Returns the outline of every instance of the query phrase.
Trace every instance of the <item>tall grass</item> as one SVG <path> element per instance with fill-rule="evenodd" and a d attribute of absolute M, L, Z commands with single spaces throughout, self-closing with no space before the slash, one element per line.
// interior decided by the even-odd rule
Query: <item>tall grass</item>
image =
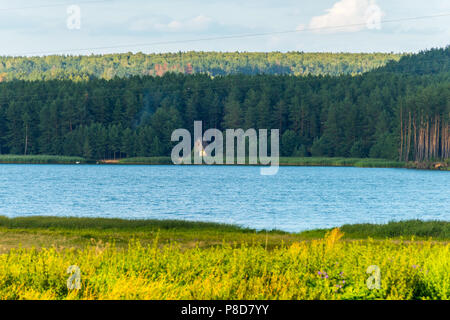
<path fill-rule="evenodd" d="M 367 167 L 392 168 L 402 168 L 407 167 L 406 163 L 391 160 L 379 159 L 346 158 L 309 157 L 280 157 L 280 165 L 305 166 L 344 166 Z M 170 157 L 141 157 L 137 158 L 129 158 L 121 159 L 118 163 L 125 164 L 160 164 L 164 165 L 169 164 L 173 164 Z M 246 164 L 249 164 L 249 160 L 246 156 Z M 233 162 L 237 164 L 237 161 Z"/>
<path fill-rule="evenodd" d="M 347 234 L 351 234 L 355 238 L 369 237 L 376 238 L 392 238 L 403 237 L 407 238 L 412 236 L 424 238 L 431 237 L 437 239 L 450 239 L 450 222 L 440 221 L 432 221 L 410 220 L 409 221 L 391 222 L 382 225 L 372 224 L 361 224 L 345 225 L 341 227 L 341 230 Z"/>
<path fill-rule="evenodd" d="M 236 225 L 207 222 L 199 222 L 180 220 L 134 220 L 102 218 L 61 217 L 43 216 L 20 217 L 11 218 L 0 215 L 0 227 L 13 230 L 18 229 L 26 230 L 67 231 L 75 232 L 88 229 L 94 236 L 96 231 L 118 231 L 132 235 L 138 232 L 153 232 L 158 231 L 162 234 L 175 231 L 185 234 L 199 235 L 203 232 L 212 232 L 217 239 L 228 233 L 239 239 L 245 239 L 246 234 L 264 234 L 268 232 L 272 234 L 284 235 L 300 239 L 308 239 L 321 238 L 332 229 L 313 230 L 297 233 L 289 233 L 278 230 L 257 230 L 249 228 L 244 228 Z M 406 221 L 393 221 L 386 224 L 347 224 L 340 227 L 347 239 L 365 239 L 369 237 L 377 239 L 396 238 L 405 237 L 403 238 L 417 237 L 423 239 L 432 238 L 438 240 L 450 240 L 450 221 L 432 221 L 408 220 Z M 243 238 L 237 237 L 243 234 Z"/>
<path fill-rule="evenodd" d="M 136 157 L 132 158 L 126 158 L 119 160 L 119 164 L 139 164 L 158 165 L 169 165 L 173 164 L 173 163 L 170 157 Z"/>
<path fill-rule="evenodd" d="M 21 217 L 11 218 L 0 215 L 0 227 L 12 229 L 35 229 L 58 230 L 80 230 L 84 229 L 95 230 L 120 230 L 125 232 L 162 230 L 182 230 L 187 231 L 192 230 L 196 231 L 207 230 L 215 230 L 219 232 L 254 232 L 254 230 L 239 227 L 234 225 L 208 222 L 196 222 L 180 220 L 130 220 L 122 219 L 100 218 L 64 217 L 41 216 Z"/>
<path fill-rule="evenodd" d="M 401 162 L 392 160 L 363 158 L 347 158 L 309 157 L 280 157 L 280 165 L 285 166 L 333 166 L 340 167 L 344 166 L 351 167 L 378 168 L 406 168 L 429 169 L 435 169 L 435 164 L 441 164 L 440 170 L 450 170 L 450 160 L 435 163 L 433 162 L 420 163 L 410 162 Z M 80 157 L 54 156 L 46 155 L 31 155 L 27 156 L 19 155 L 0 155 L 0 163 L 48 164 L 63 164 L 86 163 L 94 163 L 97 161 L 91 160 L 87 160 Z M 135 157 L 133 158 L 126 158 L 118 160 L 117 164 L 122 164 L 155 165 L 172 165 L 173 163 L 170 157 Z M 249 160 L 246 156 L 246 164 L 249 164 Z"/>
<path fill-rule="evenodd" d="M 402 162 L 395 161 L 382 159 L 376 159 L 348 158 L 337 158 L 317 157 L 313 157 L 309 158 L 305 157 L 301 158 L 297 157 L 280 157 L 280 164 L 284 165 L 303 166 L 348 166 L 374 168 L 374 167 L 381 168 L 402 168 L 406 167 L 406 163 Z"/>
<path fill-rule="evenodd" d="M 0 163 L 4 163 L 35 164 L 69 164 L 82 163 L 86 163 L 86 159 L 79 157 L 60 156 L 44 155 L 0 155 Z"/>
<path fill-rule="evenodd" d="M 450 244 L 446 241 L 404 241 L 400 239 L 369 240 L 368 236 L 376 238 L 418 236 L 450 239 L 449 222 L 429 221 L 414 221 L 394 222 L 382 225 L 362 224 L 344 226 L 340 229 L 310 231 L 298 234 L 290 234 L 277 231 L 267 232 L 241 228 L 237 226 L 202 222 L 41 217 L 0 218 L 0 247 L 14 239 L 24 239 L 25 235 L 35 236 L 39 250 L 33 246 L 23 247 L 18 243 L 0 256 L 0 299 L 450 299 Z M 73 264 L 81 269 L 81 290 L 69 290 L 67 286 L 67 270 Z M 367 267 L 377 265 L 381 270 L 381 289 L 370 290 L 367 286 Z M 60 237 L 68 236 L 63 247 L 51 245 Z M 41 244 L 43 233 L 52 241 L 46 246 Z M 87 241 L 75 243 L 72 235 L 80 235 Z M 358 238 L 367 240 L 342 240 Z"/>
<path fill-rule="evenodd" d="M 263 245 L 243 243 L 239 245 L 222 244 L 206 249 L 195 248 L 181 249 L 176 245 L 158 246 L 157 236 L 152 245 L 144 246 L 138 241 L 132 241 L 126 250 L 117 250 L 113 244 L 98 243 L 80 250 L 70 249 L 13 249 L 7 254 L 0 255 L 0 299 L 234 299 L 392 299 L 450 299 L 450 245 L 443 243 L 421 242 L 398 242 L 386 240 L 382 242 L 341 241 L 341 232 L 337 229 L 328 233 L 324 239 L 295 243 L 268 250 Z M 81 271 L 81 290 L 69 290 L 66 284 L 69 276 L 66 272 L 70 265 L 77 265 Z M 365 283 L 370 275 L 366 273 L 368 266 L 377 265 L 381 271 L 381 288 L 370 290 Z"/>

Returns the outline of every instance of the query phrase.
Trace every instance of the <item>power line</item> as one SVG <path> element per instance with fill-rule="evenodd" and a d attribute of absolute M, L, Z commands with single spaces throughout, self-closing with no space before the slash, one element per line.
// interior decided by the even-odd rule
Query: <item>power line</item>
<path fill-rule="evenodd" d="M 244 34 L 240 34 L 224 36 L 207 37 L 201 38 L 180 40 L 176 40 L 155 42 L 135 44 L 127 44 L 111 46 L 104 46 L 84 48 L 77 48 L 65 49 L 57 51 L 40 51 L 17 53 L 12 54 L 12 56 L 38 55 L 63 54 L 67 52 L 112 49 L 136 47 L 143 47 L 165 45 L 185 43 L 190 43 L 208 41 L 231 39 L 240 39 L 273 35 L 288 34 L 313 31 L 322 31 L 356 27 L 363 27 L 367 25 L 366 23 L 354 23 L 356 24 L 351 24 L 335 26 L 321 27 L 290 30 L 258 33 Z M 380 21 L 381 24 L 409 21 L 413 21 L 450 16 L 450 11 L 449 13 L 445 13 L 433 15 L 421 16 L 395 19 Z"/>

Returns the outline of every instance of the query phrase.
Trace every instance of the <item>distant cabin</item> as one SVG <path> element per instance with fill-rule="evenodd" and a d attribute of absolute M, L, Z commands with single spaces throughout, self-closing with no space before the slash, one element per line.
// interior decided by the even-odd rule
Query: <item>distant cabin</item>
<path fill-rule="evenodd" d="M 200 138 L 196 140 L 194 146 L 194 153 L 201 157 L 206 157 L 207 155 L 206 150 L 205 152 L 206 147 L 208 144 Z"/>

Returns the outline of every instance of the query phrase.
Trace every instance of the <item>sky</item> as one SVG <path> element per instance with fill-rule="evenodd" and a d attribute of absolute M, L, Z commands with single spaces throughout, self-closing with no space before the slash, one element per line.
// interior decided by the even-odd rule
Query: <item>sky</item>
<path fill-rule="evenodd" d="M 435 47 L 444 47 L 450 44 L 450 0 L 271 0 L 167 0 L 163 1 L 125 0 L 0 0 L 0 55 L 90 54 L 95 53 L 138 52 L 151 53 L 189 51 L 258 51 L 351 52 L 416 52 Z M 404 19 L 441 15 L 442 16 L 405 20 Z"/>

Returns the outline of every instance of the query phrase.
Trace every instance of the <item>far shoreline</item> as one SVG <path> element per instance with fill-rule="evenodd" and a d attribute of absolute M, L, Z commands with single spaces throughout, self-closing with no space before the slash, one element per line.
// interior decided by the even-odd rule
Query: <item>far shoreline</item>
<path fill-rule="evenodd" d="M 385 159 L 358 158 L 330 157 L 280 157 L 280 162 L 279 166 L 308 167 L 347 167 L 370 168 L 392 168 L 415 169 L 433 170 L 442 171 L 450 171 L 450 160 L 440 161 L 418 162 L 408 161 L 410 162 L 403 162 Z M 51 164 L 72 165 L 76 164 L 119 165 L 174 165 L 169 157 L 140 157 L 116 159 L 105 159 L 97 160 L 78 157 L 43 155 L 0 155 L 0 164 Z M 260 164 L 215 164 L 219 166 L 264 166 Z M 197 164 L 182 164 L 188 166 Z"/>

